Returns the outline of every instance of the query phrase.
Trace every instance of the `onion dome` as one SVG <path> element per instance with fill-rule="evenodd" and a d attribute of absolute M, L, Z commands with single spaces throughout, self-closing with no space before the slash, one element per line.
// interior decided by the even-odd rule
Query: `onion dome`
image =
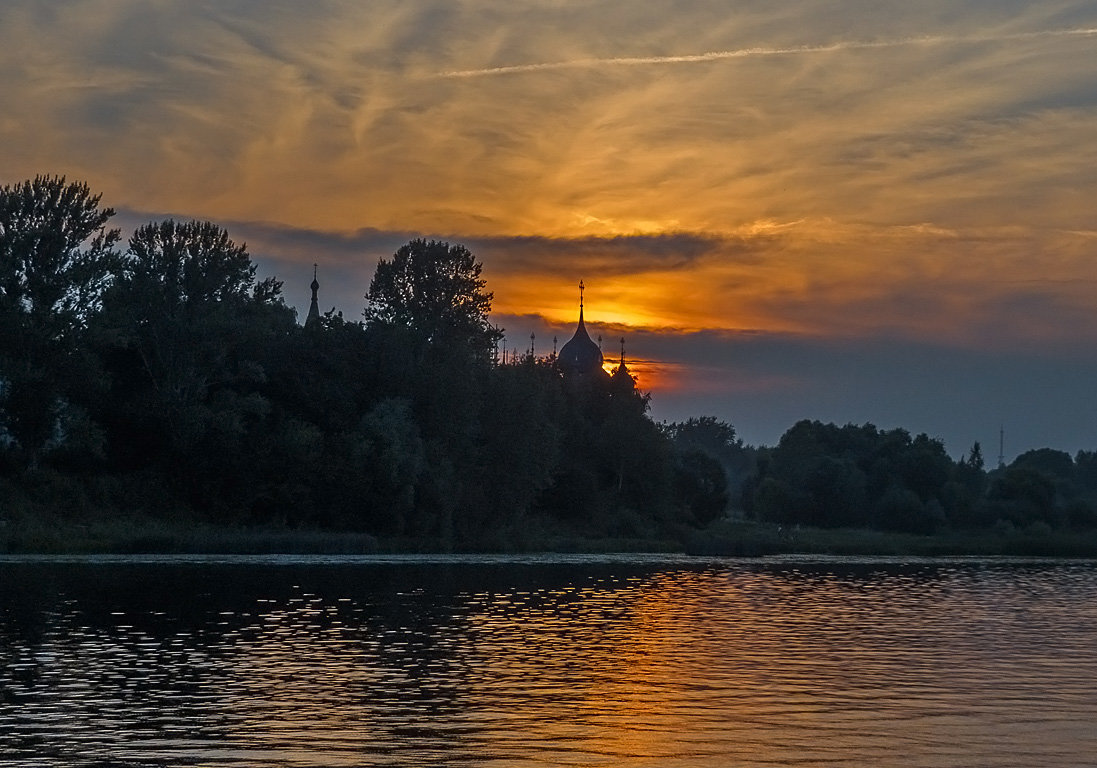
<path fill-rule="evenodd" d="M 573 337 L 559 350 L 558 364 L 564 375 L 570 377 L 589 377 L 602 372 L 603 356 L 599 347 L 590 337 L 584 323 L 582 294 L 585 286 L 580 281 L 580 309 L 578 325 Z"/>

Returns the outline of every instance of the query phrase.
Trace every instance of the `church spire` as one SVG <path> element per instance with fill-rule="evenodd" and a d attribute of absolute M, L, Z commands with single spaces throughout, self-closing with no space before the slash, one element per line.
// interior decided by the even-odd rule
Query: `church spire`
<path fill-rule="evenodd" d="M 305 327 L 312 327 L 319 324 L 320 319 L 320 315 L 318 307 L 318 294 L 319 284 L 317 278 L 317 264 L 314 263 L 314 278 L 310 285 L 312 293 L 311 301 L 309 311 L 305 323 Z"/>
<path fill-rule="evenodd" d="M 585 326 L 584 315 L 584 298 L 585 284 L 580 280 L 579 287 L 579 319 L 574 336 L 559 349 L 558 364 L 565 377 L 572 379 L 578 378 L 583 379 L 596 376 L 601 373 L 603 359 L 599 346 L 591 340 Z"/>
<path fill-rule="evenodd" d="M 627 389 L 633 389 L 635 385 L 635 381 L 628 369 L 625 362 L 625 340 L 622 336 L 620 340 L 621 353 L 618 367 L 614 371 L 611 378 L 615 382 L 624 382 Z"/>

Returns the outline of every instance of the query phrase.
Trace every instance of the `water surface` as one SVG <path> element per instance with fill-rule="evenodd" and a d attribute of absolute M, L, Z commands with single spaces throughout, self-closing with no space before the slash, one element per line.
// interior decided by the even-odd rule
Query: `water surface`
<path fill-rule="evenodd" d="M 1097 563 L 993 560 L 707 560 L 631 557 L 421 558 L 320 557 L 192 558 L 0 558 L 0 766 L 669 766 L 1092 766 L 1097 745 Z"/>

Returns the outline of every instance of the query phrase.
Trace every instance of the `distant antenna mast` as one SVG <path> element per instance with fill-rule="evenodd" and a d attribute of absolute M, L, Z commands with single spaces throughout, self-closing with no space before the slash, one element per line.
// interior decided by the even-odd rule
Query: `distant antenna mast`
<path fill-rule="evenodd" d="M 1005 467 L 1004 454 L 1004 427 L 1000 427 L 1000 448 L 998 458 L 998 468 L 1001 469 Z"/>

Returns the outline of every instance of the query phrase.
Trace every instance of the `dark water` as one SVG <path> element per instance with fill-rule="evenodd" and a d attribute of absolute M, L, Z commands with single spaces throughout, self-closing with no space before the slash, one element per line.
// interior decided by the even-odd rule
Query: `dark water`
<path fill-rule="evenodd" d="M 1097 764 L 1097 562 L 704 560 L 654 559 L 456 559 L 444 561 L 335 558 L 30 560 L 0 557 L 0 766 L 874 766 L 1091 766 Z"/>

